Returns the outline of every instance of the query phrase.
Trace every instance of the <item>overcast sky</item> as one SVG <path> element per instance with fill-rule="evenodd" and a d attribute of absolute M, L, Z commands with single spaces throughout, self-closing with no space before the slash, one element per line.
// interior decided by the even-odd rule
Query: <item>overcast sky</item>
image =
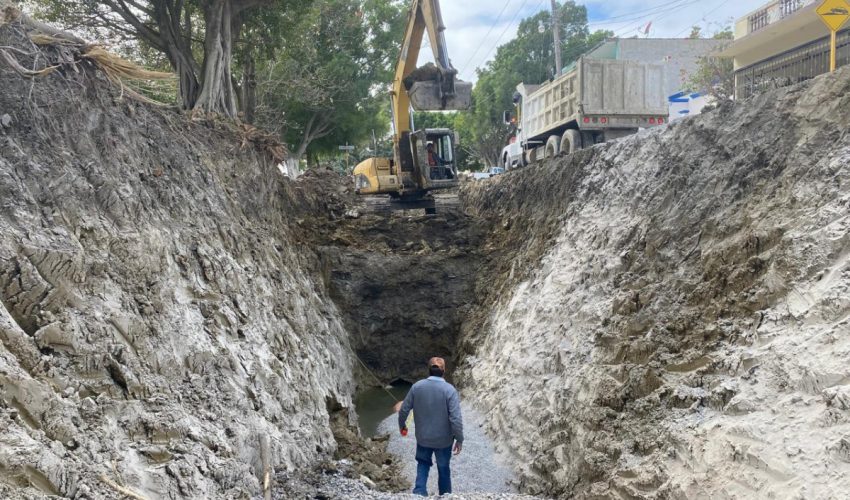
<path fill-rule="evenodd" d="M 579 4 L 587 5 L 592 30 L 607 29 L 614 31 L 617 36 L 630 37 L 642 33 L 647 24 L 652 21 L 649 37 L 664 38 L 687 37 L 693 25 L 699 25 L 709 34 L 733 23 L 731 22 L 768 3 L 766 0 L 579 0 Z M 453 64 L 461 73 L 461 79 L 475 82 L 475 69 L 482 66 L 495 55 L 495 47 L 505 43 L 515 37 L 518 23 L 523 19 L 550 7 L 550 0 L 444 0 L 440 3 L 447 28 L 446 35 Z"/>

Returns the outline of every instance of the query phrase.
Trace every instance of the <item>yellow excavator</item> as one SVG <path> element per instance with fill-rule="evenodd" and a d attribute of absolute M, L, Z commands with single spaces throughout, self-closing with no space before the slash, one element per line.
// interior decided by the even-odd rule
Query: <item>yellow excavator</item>
<path fill-rule="evenodd" d="M 444 33 L 445 29 L 438 0 L 413 0 L 391 94 L 393 123 L 394 158 L 371 158 L 360 163 L 353 169 L 356 192 L 362 195 L 390 195 L 395 208 L 406 209 L 424 208 L 427 213 L 437 213 L 432 191 L 458 186 L 456 159 L 457 135 L 450 129 L 414 130 L 411 109 L 419 111 L 464 110 L 471 106 L 472 84 L 460 81 L 449 58 Z M 425 32 L 427 31 L 435 62 L 416 68 Z"/>

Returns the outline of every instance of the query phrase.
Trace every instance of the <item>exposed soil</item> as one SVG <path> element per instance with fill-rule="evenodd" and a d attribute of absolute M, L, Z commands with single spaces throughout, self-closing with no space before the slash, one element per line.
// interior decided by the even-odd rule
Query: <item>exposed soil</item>
<path fill-rule="evenodd" d="M 149 107 L 123 98 L 89 62 L 68 63 L 48 77 L 29 82 L 0 64 L 0 185 L 0 497 L 116 498 L 120 484 L 147 498 L 251 498 L 260 492 L 264 458 L 280 471 L 306 467 L 332 455 L 336 448 L 326 401 L 350 408 L 355 380 L 347 333 L 320 277 L 318 256 L 299 244 L 297 220 L 302 213 L 334 215 L 334 203 L 309 179 L 291 183 L 282 177 L 269 157 L 232 125 L 206 120 L 194 121 L 176 111 Z M 27 68 L 53 61 L 75 61 L 78 55 L 66 47 L 44 47 L 37 55 L 19 25 L 0 26 L 0 45 L 21 48 L 16 55 Z"/>
<path fill-rule="evenodd" d="M 466 187 L 462 197 L 465 208 L 491 222 L 485 245 L 491 267 L 479 275 L 475 294 L 484 299 L 463 328 L 461 386 L 488 415 L 488 429 L 518 466 L 524 491 L 579 498 L 838 498 L 849 489 L 850 465 L 843 454 L 850 430 L 844 397 L 850 377 L 845 360 L 850 344 L 850 200 L 849 69 L 800 86 L 783 89 L 661 129 Z"/>
<path fill-rule="evenodd" d="M 347 179 L 319 170 L 291 182 L 243 127 L 129 101 L 92 65 L 67 46 L 34 49 L 18 25 L 0 25 L 0 45 L 16 47 L 23 66 L 60 62 L 61 70 L 32 82 L 0 65 L 0 457 L 0 497 L 115 498 L 124 487 L 146 498 L 255 498 L 262 495 L 266 469 L 274 468 L 276 498 L 382 498 L 407 487 L 383 440 L 360 440 L 351 398 L 357 386 L 421 378 L 428 357 L 444 355 L 466 401 L 480 407 L 485 429 L 512 461 L 522 492 L 564 498 L 839 498 L 850 489 L 850 215 L 850 69 L 660 129 L 462 188 L 460 205 L 435 216 L 375 213 L 353 196 Z"/>
<path fill-rule="evenodd" d="M 0 45 L 21 47 L 20 62 L 28 67 L 48 61 L 67 61 L 60 71 L 31 83 L 0 65 L 0 200 L 0 419 L 9 425 L 0 426 L 0 497 L 112 498 L 122 486 L 146 498 L 249 498 L 261 494 L 265 466 L 283 475 L 344 458 L 350 462 L 347 470 L 389 491 L 407 488 L 381 440 L 360 440 L 351 400 L 357 382 L 375 384 L 371 371 L 383 380 L 418 377 L 427 358 L 437 353 L 452 358 L 462 318 L 456 304 L 468 303 L 476 254 L 466 250 L 479 234 L 463 215 L 451 212 L 433 218 L 350 213 L 357 206 L 347 180 L 327 171 L 312 171 L 295 182 L 282 178 L 265 148 L 232 124 L 190 117 L 127 100 L 92 66 L 67 47 L 46 47 L 25 57 L 30 45 L 19 25 L 0 26 Z M 372 369 L 364 372 L 351 353 L 356 351 Z"/>
<path fill-rule="evenodd" d="M 310 230 L 309 238 L 321 258 L 322 272 L 333 299 L 342 313 L 354 349 L 369 371 L 360 375 L 360 382 L 367 385 L 384 385 L 399 379 L 413 382 L 426 375 L 426 361 L 433 356 L 455 359 L 462 324 L 475 301 L 474 286 L 477 271 L 485 258 L 479 247 L 485 232 L 478 220 L 449 207 L 435 216 L 422 216 L 422 210 L 407 212 L 371 212 L 364 201 L 350 199 L 347 218 L 330 222 L 322 216 L 305 224 Z"/>

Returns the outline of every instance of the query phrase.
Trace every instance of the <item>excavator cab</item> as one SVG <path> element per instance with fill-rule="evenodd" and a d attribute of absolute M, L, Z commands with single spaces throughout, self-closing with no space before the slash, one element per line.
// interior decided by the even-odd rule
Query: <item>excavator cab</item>
<path fill-rule="evenodd" d="M 411 133 L 411 148 L 415 174 L 419 180 L 422 187 L 427 190 L 434 190 L 450 188 L 456 186 L 458 177 L 457 173 L 455 144 L 456 138 L 454 132 L 448 129 L 427 129 Z"/>

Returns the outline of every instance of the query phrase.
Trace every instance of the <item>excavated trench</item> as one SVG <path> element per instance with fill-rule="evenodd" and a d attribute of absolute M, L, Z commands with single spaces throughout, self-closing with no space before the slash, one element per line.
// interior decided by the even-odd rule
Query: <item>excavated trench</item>
<path fill-rule="evenodd" d="M 395 382 L 414 382 L 426 375 L 425 363 L 431 356 L 440 356 L 453 361 L 456 357 L 461 329 L 474 303 L 476 279 L 484 259 L 480 247 L 485 233 L 481 222 L 452 209 L 434 217 L 404 214 L 369 214 L 334 225 L 333 230 L 326 234 L 328 240 L 317 246 L 330 295 L 339 308 L 354 350 L 364 365 L 360 380 L 364 385 L 388 385 Z"/>
<path fill-rule="evenodd" d="M 434 356 L 445 357 L 452 368 L 459 365 L 458 351 L 462 326 L 469 316 L 476 299 L 477 278 L 485 260 L 481 247 L 486 233 L 482 221 L 464 214 L 456 205 L 442 209 L 437 216 L 422 216 L 421 211 L 368 213 L 368 203 L 349 198 L 357 215 L 328 225 L 315 233 L 321 235 L 315 244 L 322 266 L 322 273 L 331 298 L 337 306 L 350 337 L 350 344 L 358 362 L 357 373 L 359 392 L 355 399 L 362 429 L 368 435 L 374 435 L 380 422 L 389 415 L 395 402 L 403 398 L 411 383 L 427 376 L 426 360 Z"/>
<path fill-rule="evenodd" d="M 90 62 L 77 62 L 73 46 L 41 47 L 36 58 L 24 31 L 12 24 L 0 25 L 0 45 L 16 47 L 23 67 L 57 61 L 62 69 L 34 83 L 0 65 L 0 498 L 113 498 L 125 487 L 143 498 L 257 498 L 275 469 L 275 498 L 373 498 L 365 483 L 392 490 L 407 489 L 382 439 L 363 440 L 356 428 L 355 391 L 420 379 L 428 356 L 443 355 L 464 398 L 483 414 L 481 427 L 509 459 L 521 491 L 556 498 L 837 498 L 850 489 L 850 300 L 850 69 L 675 124 L 461 189 L 460 206 L 432 217 L 360 211 L 346 180 L 318 170 L 294 182 L 280 177 L 263 141 L 241 127 L 130 102 Z"/>

